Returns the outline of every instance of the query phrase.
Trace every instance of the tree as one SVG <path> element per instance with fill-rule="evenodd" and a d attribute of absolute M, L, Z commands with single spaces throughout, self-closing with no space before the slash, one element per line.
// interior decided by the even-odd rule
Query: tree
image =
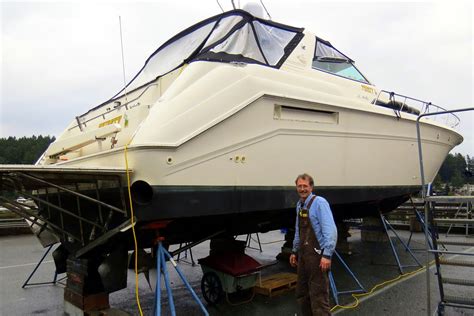
<path fill-rule="evenodd" d="M 454 164 L 455 164 L 454 160 L 454 156 L 452 154 L 448 154 L 440 169 L 438 174 L 439 174 L 443 183 L 447 183 L 450 182 L 450 179 L 454 169 Z"/>
<path fill-rule="evenodd" d="M 438 173 L 437 178 L 435 178 L 435 184 L 438 188 L 440 184 L 439 182 L 446 184 L 444 187 L 445 189 L 454 188 L 458 188 L 462 187 L 465 183 L 474 183 L 473 172 L 474 174 L 474 161 L 468 154 L 465 158 L 462 154 L 459 153 L 455 154 L 448 154 L 440 169 Z"/>
<path fill-rule="evenodd" d="M 32 164 L 36 162 L 44 151 L 46 150 L 50 143 L 54 141 L 56 137 L 38 135 L 38 136 L 15 138 L 17 137 L 0 138 L 0 164 Z"/>
<path fill-rule="evenodd" d="M 441 191 L 442 189 L 443 183 L 441 178 L 439 174 L 440 173 L 438 173 L 433 181 L 433 188 L 437 191 Z"/>
<path fill-rule="evenodd" d="M 459 170 L 455 170 L 453 175 L 451 178 L 451 185 L 455 188 L 457 189 L 462 187 L 464 185 L 465 181 L 465 180 L 463 176 Z"/>
<path fill-rule="evenodd" d="M 466 172 L 465 172 L 467 180 L 467 183 L 472 184 L 474 184 L 474 159 L 468 155 L 466 157 Z"/>

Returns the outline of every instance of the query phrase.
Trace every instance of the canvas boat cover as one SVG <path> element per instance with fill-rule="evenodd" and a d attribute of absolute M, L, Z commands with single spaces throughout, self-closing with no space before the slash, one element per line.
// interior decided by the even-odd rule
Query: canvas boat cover
<path fill-rule="evenodd" d="M 121 97 L 126 91 L 129 93 L 147 85 L 162 76 L 180 67 L 186 63 L 202 60 L 213 62 L 244 63 L 258 64 L 270 67 L 279 68 L 303 37 L 303 28 L 296 28 L 256 17 L 243 10 L 232 10 L 207 19 L 196 24 L 177 34 L 158 48 L 147 60 L 142 68 L 128 84 L 111 99 L 90 110 L 88 113 L 100 107 Z"/>

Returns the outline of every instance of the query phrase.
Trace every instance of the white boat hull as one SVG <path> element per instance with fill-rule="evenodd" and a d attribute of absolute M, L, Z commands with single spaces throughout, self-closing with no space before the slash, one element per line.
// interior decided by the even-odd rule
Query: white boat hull
<path fill-rule="evenodd" d="M 293 209 L 297 198 L 293 186 L 296 175 L 306 172 L 314 176 L 316 193 L 325 196 L 334 208 L 337 218 L 351 218 L 377 214 L 378 211 L 389 211 L 419 190 L 421 185 L 415 124 L 414 116 L 406 114 L 407 118 L 397 119 L 391 110 L 381 108 L 378 112 L 361 110 L 273 96 L 262 96 L 239 111 L 205 131 L 177 146 L 131 145 L 125 150 L 121 148 L 63 163 L 65 165 L 80 166 L 91 165 L 95 167 L 115 165 L 123 167 L 127 158 L 129 166 L 133 170 L 132 183 L 132 195 L 137 203 L 138 218 L 145 220 L 168 219 L 286 210 Z M 422 142 L 425 155 L 424 167 L 427 181 L 433 180 L 446 155 L 461 138 L 455 131 L 432 124 L 422 123 Z M 302 110 L 305 117 L 299 119 Z"/>

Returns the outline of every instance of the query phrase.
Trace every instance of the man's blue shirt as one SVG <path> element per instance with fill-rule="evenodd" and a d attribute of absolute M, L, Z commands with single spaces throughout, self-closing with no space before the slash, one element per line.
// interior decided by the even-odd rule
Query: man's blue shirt
<path fill-rule="evenodd" d="M 324 249 L 323 254 L 326 257 L 331 257 L 335 250 L 337 239 L 337 230 L 329 204 L 323 197 L 317 196 L 308 211 L 311 224 L 321 248 Z M 312 192 L 306 199 L 303 204 L 300 200 L 297 204 L 296 209 L 296 218 L 295 235 L 293 245 L 293 252 L 298 252 L 300 242 L 299 231 L 299 212 L 302 207 L 307 207 L 311 199 L 314 195 Z"/>

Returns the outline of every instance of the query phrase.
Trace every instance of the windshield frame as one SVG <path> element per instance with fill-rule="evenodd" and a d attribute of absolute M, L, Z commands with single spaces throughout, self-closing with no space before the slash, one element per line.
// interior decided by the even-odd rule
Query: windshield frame
<path fill-rule="evenodd" d="M 355 65 L 354 61 L 346 55 L 341 52 L 333 46 L 330 42 L 315 36 L 315 46 L 313 58 L 311 67 L 314 70 L 320 71 L 329 74 L 346 79 L 365 84 L 372 85 L 371 83 L 364 75 Z M 339 74 L 338 73 L 323 69 L 316 66 L 314 64 L 315 61 L 319 62 L 334 63 L 341 63 L 345 64 L 350 65 L 350 67 L 354 69 L 357 73 L 364 80 L 360 80 Z M 345 62 L 342 57 L 339 61 L 324 61 L 318 60 L 318 57 L 332 57 L 330 56 L 317 56 L 318 46 L 319 42 L 327 46 L 331 49 L 335 51 L 339 55 L 344 56 Z"/>

